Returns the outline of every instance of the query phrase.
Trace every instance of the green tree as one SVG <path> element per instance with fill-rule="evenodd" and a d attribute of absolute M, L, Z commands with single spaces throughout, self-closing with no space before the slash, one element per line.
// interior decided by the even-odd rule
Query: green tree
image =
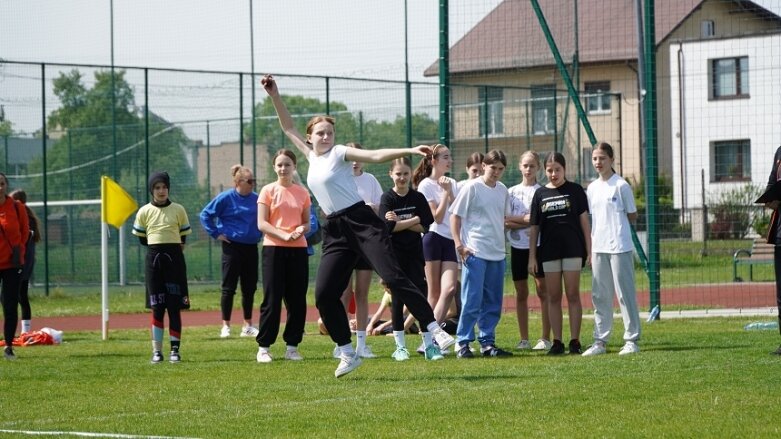
<path fill-rule="evenodd" d="M 308 164 L 295 147 L 286 137 L 280 128 L 274 108 L 270 98 L 266 97 L 262 102 L 256 105 L 255 136 L 257 145 L 266 147 L 270 158 L 280 149 L 284 148 L 292 150 L 298 158 L 298 172 L 305 181 L 308 168 Z M 306 124 L 312 116 L 326 114 L 326 104 L 318 99 L 299 96 L 281 96 L 294 120 L 297 128 L 304 135 L 306 131 Z M 348 111 L 345 104 L 338 102 L 330 102 L 330 113 L 336 117 L 336 127 L 337 141 L 343 143 L 354 141 L 358 141 L 359 125 L 353 114 Z M 243 130 L 248 142 L 252 141 L 252 125 L 247 124 Z M 268 163 L 266 175 L 273 176 L 273 163 Z"/>
<path fill-rule="evenodd" d="M 9 136 L 13 133 L 12 124 L 9 120 L 6 119 L 4 107 L 0 104 L 0 137 L 5 137 Z"/>
<path fill-rule="evenodd" d="M 94 199 L 100 197 L 100 175 L 112 176 L 142 204 L 147 200 L 146 180 L 147 168 L 145 149 L 145 135 L 143 115 L 136 110 L 133 89 L 126 80 L 124 71 L 116 71 L 113 79 L 110 71 L 97 71 L 94 75 L 94 85 L 90 88 L 84 85 L 82 74 L 76 69 L 58 76 L 54 81 L 54 93 L 62 105 L 49 115 L 48 122 L 52 132 L 59 131 L 63 135 L 47 153 L 48 198 L 52 200 L 75 199 Z M 187 150 L 192 144 L 179 128 L 150 113 L 150 171 L 167 169 L 172 179 L 172 198 L 190 209 L 200 208 L 199 192 L 194 173 L 186 159 Z M 42 172 L 42 158 L 29 165 L 31 172 Z M 115 95 L 112 99 L 112 81 Z"/>

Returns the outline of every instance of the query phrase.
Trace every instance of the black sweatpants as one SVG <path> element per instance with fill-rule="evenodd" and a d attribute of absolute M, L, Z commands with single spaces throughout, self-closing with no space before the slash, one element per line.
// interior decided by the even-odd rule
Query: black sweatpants
<path fill-rule="evenodd" d="M 21 276 L 21 269 L 17 268 L 0 269 L 0 302 L 2 302 L 4 321 L 4 339 L 7 347 L 12 345 L 18 322 L 19 289 Z"/>
<path fill-rule="evenodd" d="M 427 284 L 425 276 L 425 262 L 421 248 L 419 255 L 405 254 L 399 251 L 394 252 L 396 257 L 402 270 L 417 288 L 423 298 L 427 300 Z M 404 331 L 404 321 L 403 310 L 405 303 L 395 295 L 392 296 L 391 311 L 392 327 L 394 331 Z"/>
<path fill-rule="evenodd" d="M 777 305 L 779 324 L 779 331 L 781 334 L 781 246 L 777 245 L 774 249 L 774 265 L 776 288 L 776 295 Z"/>
<path fill-rule="evenodd" d="M 352 271 L 359 257 L 364 256 L 388 286 L 393 296 L 401 300 L 422 326 L 421 330 L 425 331 L 428 324 L 435 321 L 433 311 L 425 297 L 401 269 L 392 247 L 387 227 L 371 208 L 363 203 L 358 203 L 348 208 L 331 214 L 323 225 L 324 237 L 322 254 L 316 280 L 315 294 L 316 304 L 322 319 L 333 341 L 339 346 L 351 343 L 351 335 L 346 312 L 340 300 L 341 295 L 346 288 Z"/>
<path fill-rule="evenodd" d="M 296 346 L 301 342 L 303 337 L 307 311 L 306 296 L 309 281 L 308 276 L 308 256 L 306 247 L 264 246 L 262 251 L 263 281 L 264 296 L 260 309 L 259 333 L 256 337 L 257 344 L 262 347 L 269 347 L 275 342 L 278 335 L 281 318 L 281 307 L 284 300 L 287 313 L 287 319 L 283 335 L 283 339 L 287 345 Z"/>
<path fill-rule="evenodd" d="M 243 319 L 248 321 L 252 319 L 252 313 L 254 305 L 254 297 L 257 287 L 258 277 L 258 267 L 259 257 L 257 244 L 245 244 L 234 242 L 230 243 L 222 242 L 222 263 L 221 308 L 222 320 L 231 321 L 234 298 L 239 281 L 242 298 Z"/>

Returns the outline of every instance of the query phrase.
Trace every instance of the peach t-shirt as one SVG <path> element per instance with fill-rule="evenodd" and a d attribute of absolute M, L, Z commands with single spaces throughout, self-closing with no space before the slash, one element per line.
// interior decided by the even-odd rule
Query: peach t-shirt
<path fill-rule="evenodd" d="M 295 184 L 286 187 L 275 182 L 267 185 L 262 188 L 258 198 L 258 204 L 266 205 L 269 209 L 269 215 L 268 222 L 273 226 L 285 232 L 291 232 L 302 223 L 302 217 L 306 218 L 305 224 L 309 222 L 309 212 L 311 201 L 308 191 L 302 186 Z M 303 235 L 294 241 L 282 241 L 268 234 L 264 234 L 263 246 L 303 247 L 307 246 L 306 239 Z"/>

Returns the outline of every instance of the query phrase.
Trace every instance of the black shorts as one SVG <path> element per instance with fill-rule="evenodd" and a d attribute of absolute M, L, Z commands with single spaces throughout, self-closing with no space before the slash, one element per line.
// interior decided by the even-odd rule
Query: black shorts
<path fill-rule="evenodd" d="M 513 281 L 527 280 L 529 276 L 528 268 L 529 256 L 529 249 L 518 249 L 511 246 L 511 268 Z M 544 273 L 542 263 L 538 261 L 538 272 L 533 274 L 535 278 L 544 278 Z"/>
<path fill-rule="evenodd" d="M 454 240 L 442 236 L 435 232 L 430 231 L 423 235 L 422 241 L 424 257 L 425 261 L 459 262 L 456 251 Z"/>

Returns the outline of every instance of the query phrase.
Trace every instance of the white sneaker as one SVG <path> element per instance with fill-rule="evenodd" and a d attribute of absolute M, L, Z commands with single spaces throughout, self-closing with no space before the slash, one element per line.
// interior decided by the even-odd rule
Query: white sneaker
<path fill-rule="evenodd" d="M 606 353 L 606 348 L 605 344 L 599 341 L 595 341 L 588 349 L 581 354 L 584 357 L 592 356 L 601 355 Z"/>
<path fill-rule="evenodd" d="M 409 351 L 405 347 L 399 346 L 397 346 L 397 347 L 393 354 L 392 353 L 392 358 L 397 361 L 405 361 L 410 359 Z"/>
<path fill-rule="evenodd" d="M 335 372 L 335 377 L 339 378 L 351 372 L 361 365 L 362 362 L 360 357 L 356 354 L 351 356 L 343 355 L 340 356 L 340 362 Z"/>
<path fill-rule="evenodd" d="M 529 342 L 528 340 L 522 340 L 516 345 L 516 349 L 519 350 L 528 350 L 532 349 L 532 347 Z"/>
<path fill-rule="evenodd" d="M 532 349 L 532 350 L 537 351 L 547 351 L 551 349 L 552 343 L 551 341 L 544 339 L 539 339 L 537 343 Z"/>
<path fill-rule="evenodd" d="M 258 329 L 252 326 L 244 326 L 240 334 L 240 337 L 256 337 L 259 333 Z"/>
<path fill-rule="evenodd" d="M 259 349 L 256 358 L 257 362 L 260 363 L 269 363 L 273 361 L 273 360 L 269 352 L 260 348 Z"/>
<path fill-rule="evenodd" d="M 370 346 L 364 346 L 363 348 L 358 350 L 358 355 L 362 358 L 370 359 L 377 358 L 377 355 L 374 354 L 371 349 Z"/>
<path fill-rule="evenodd" d="M 444 350 L 455 344 L 455 340 L 453 337 L 443 330 L 438 328 L 438 329 L 434 331 L 433 335 L 434 339 L 441 350 Z"/>
<path fill-rule="evenodd" d="M 620 351 L 619 350 L 619 355 L 627 355 L 637 353 L 641 352 L 640 351 L 640 349 L 636 342 L 631 341 L 627 341 Z"/>
<path fill-rule="evenodd" d="M 303 357 L 298 350 L 299 349 L 287 349 L 285 353 L 284 357 L 286 360 L 297 361 L 301 361 L 304 359 Z"/>
<path fill-rule="evenodd" d="M 228 326 L 223 325 L 221 330 L 220 333 L 220 338 L 226 338 L 230 337 L 231 332 L 231 328 Z"/>
<path fill-rule="evenodd" d="M 341 357 L 341 350 L 340 350 L 338 345 L 334 347 L 332 354 L 333 358 L 338 359 L 342 358 Z"/>

